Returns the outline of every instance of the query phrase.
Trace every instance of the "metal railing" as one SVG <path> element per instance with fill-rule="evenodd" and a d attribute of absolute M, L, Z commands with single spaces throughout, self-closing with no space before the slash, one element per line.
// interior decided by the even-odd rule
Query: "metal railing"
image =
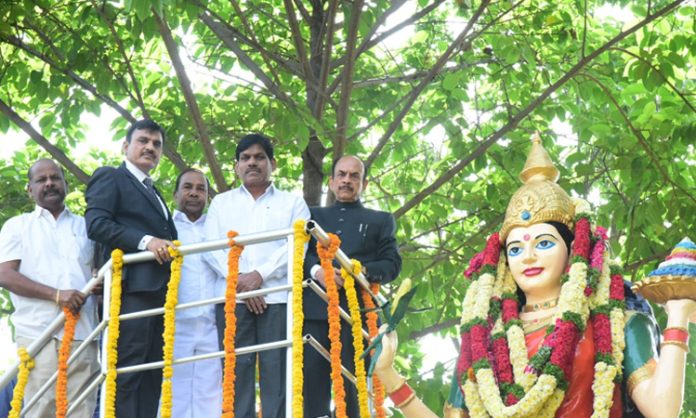
<path fill-rule="evenodd" d="M 108 338 L 108 330 L 112 261 L 108 260 L 98 272 L 80 291 L 85 294 L 90 294 L 99 283 L 104 282 L 103 290 L 104 304 L 103 319 L 80 345 L 74 351 L 67 362 L 71 364 L 103 332 L 101 356 L 101 372 L 75 400 L 71 400 L 67 415 L 101 385 L 103 395 L 106 391 L 105 378 L 107 372 L 106 345 Z M 288 348 L 286 355 L 286 379 L 292 377 L 292 342 L 290 334 L 293 325 L 292 294 L 292 284 L 240 293 L 236 296 L 238 300 L 279 292 L 288 292 L 287 308 L 286 339 L 274 342 L 236 348 L 235 353 L 239 355 L 281 348 Z M 288 251 L 287 273 L 288 281 L 292 281 L 294 265 L 293 261 L 294 231 L 293 227 L 271 231 L 235 236 L 235 242 L 240 245 L 251 245 L 286 238 Z M 63 325 L 65 318 L 61 311 L 40 336 L 26 348 L 30 357 L 35 357 Z M 184 245 L 178 248 L 182 255 L 227 249 L 229 244 L 228 238 Z M 57 370 L 40 388 L 36 394 L 23 405 L 22 416 L 31 409 L 42 395 L 51 388 L 57 378 Z M 142 364 L 117 368 L 117 374 L 130 373 L 164 367 L 163 360 Z M 306 230 L 320 243 L 328 245 L 329 237 L 319 225 L 310 220 L 306 225 Z M 215 352 L 175 359 L 173 365 L 197 361 L 224 357 L 224 351 Z M 154 254 L 149 251 L 123 255 L 123 264 L 128 264 L 155 260 Z M 119 315 L 120 321 L 164 314 L 164 307 Z M 225 302 L 224 296 L 177 305 L 175 311 Z M 385 305 L 386 299 L 380 294 L 374 294 L 363 274 L 359 273 L 354 279 L 374 298 L 378 306 Z M 8 385 L 17 374 L 19 369 L 19 363 L 15 363 L 0 379 L 0 389 Z M 310 335 L 304 335 L 304 342 L 328 359 L 327 351 Z M 335 258 L 346 271 L 352 271 L 352 265 L 350 260 L 339 247 Z M 305 280 L 302 287 L 308 287 L 327 302 L 326 292 L 312 280 Z M 286 384 L 286 416 L 291 417 L 292 385 Z M 340 317 L 352 326 L 352 321 L 348 313 L 339 308 Z M 353 384 L 356 378 L 343 366 L 342 372 Z M 101 396 L 100 415 L 105 416 L 105 396 Z M 367 333 L 363 328 L 363 336 L 368 337 Z"/>

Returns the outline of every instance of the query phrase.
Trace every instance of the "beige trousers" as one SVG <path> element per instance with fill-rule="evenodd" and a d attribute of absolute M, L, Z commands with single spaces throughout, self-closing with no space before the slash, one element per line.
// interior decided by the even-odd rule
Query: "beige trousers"
<path fill-rule="evenodd" d="M 96 342 L 92 342 L 74 362 L 70 364 L 68 371 L 68 409 L 72 405 L 70 401 L 75 399 L 86 389 L 89 384 L 100 372 L 98 361 L 98 347 Z M 60 340 L 53 337 L 35 357 L 35 367 L 30 371 L 29 378 L 25 391 L 24 400 L 24 406 L 28 403 L 46 381 L 57 371 Z M 26 418 L 52 418 L 56 416 L 55 403 L 55 383 L 40 398 L 25 415 Z M 67 417 L 76 418 L 92 418 L 96 405 L 96 389 Z M 33 340 L 18 336 L 15 341 L 19 347 L 27 347 Z M 74 340 L 71 349 L 72 353 L 80 345 L 81 341 Z"/>

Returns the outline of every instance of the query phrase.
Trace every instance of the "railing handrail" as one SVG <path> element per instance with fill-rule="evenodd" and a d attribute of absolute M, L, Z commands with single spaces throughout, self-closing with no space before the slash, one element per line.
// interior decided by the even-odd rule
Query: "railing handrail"
<path fill-rule="evenodd" d="M 274 230 L 236 236 L 234 240 L 238 245 L 251 245 L 277 239 L 287 239 L 289 245 L 293 240 L 294 228 L 285 228 Z M 26 351 L 34 358 L 63 324 L 66 318 L 61 311 L 39 337 L 32 341 Z M 187 255 L 229 248 L 229 239 L 219 239 L 183 245 L 177 248 L 183 256 Z M 110 258 L 99 270 L 96 276 L 91 278 L 80 291 L 85 294 L 90 294 L 96 285 L 102 282 L 112 268 L 112 261 Z M 108 318 L 102 320 L 69 358 L 69 364 L 102 332 L 106 330 Z M 236 298 L 240 300 L 280 291 L 292 291 L 292 284 L 240 293 Z M 329 243 L 329 236 L 315 221 L 309 220 L 306 225 L 306 230 L 319 242 L 326 245 Z M 124 254 L 123 263 L 128 264 L 155 260 L 154 254 L 148 250 L 136 253 Z M 353 277 L 377 302 L 378 306 L 383 306 L 386 300 L 381 294 L 374 294 L 371 290 L 368 282 L 361 272 Z M 184 309 L 225 302 L 224 296 L 177 305 L 174 310 Z M 164 313 L 164 307 L 119 315 L 122 320 L 158 315 Z M 0 377 L 0 391 L 18 374 L 19 363 L 17 362 Z M 343 268 L 352 273 L 352 262 L 339 247 L 335 258 Z M 37 397 L 48 389 L 57 376 L 57 371 L 48 381 L 44 382 L 38 394 L 27 403 L 26 407 L 32 407 Z M 125 371 L 118 368 L 119 372 L 135 371 L 143 367 L 150 368 L 162 367 L 163 361 L 127 367 Z M 310 280 L 303 281 L 303 287 L 309 287 L 326 301 L 326 293 Z M 353 323 L 349 315 L 340 309 L 341 318 L 349 323 Z M 196 361 L 199 356 L 178 360 L 173 363 Z M 103 373 L 90 385 L 91 389 L 98 385 L 97 380 L 103 381 Z M 281 346 L 287 346 L 290 340 L 278 341 Z M 243 347 L 240 351 L 253 350 L 253 347 Z M 217 357 L 223 352 L 207 354 Z M 291 273 L 293 267 L 289 260 L 288 267 Z M 109 290 L 105 288 L 105 298 L 108 298 Z M 287 252 L 292 253 L 291 244 Z M 287 280 L 291 280 L 290 273 Z"/>

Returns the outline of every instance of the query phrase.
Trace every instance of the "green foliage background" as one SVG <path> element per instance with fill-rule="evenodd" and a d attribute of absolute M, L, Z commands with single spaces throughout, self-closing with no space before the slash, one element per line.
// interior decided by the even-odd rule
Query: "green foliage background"
<path fill-rule="evenodd" d="M 177 172 L 188 165 L 205 168 L 219 192 L 233 186 L 233 154 L 236 140 L 247 131 L 262 131 L 274 139 L 278 154 L 277 182 L 281 187 L 303 191 L 309 204 L 319 204 L 332 158 L 348 153 L 360 154 L 370 165 L 366 204 L 396 213 L 400 247 L 405 260 L 402 276 L 422 282 L 413 310 L 399 330 L 403 370 L 434 410 L 441 409 L 454 359 L 444 359 L 430 374 L 422 369 L 423 349 L 418 340 L 432 332 L 457 344 L 456 329 L 464 286 L 462 270 L 499 224 L 510 196 L 518 186 L 517 174 L 524 163 L 531 133 L 539 130 L 550 153 L 560 166 L 562 188 L 595 202 L 598 221 L 609 228 L 613 253 L 622 259 L 629 277 L 637 280 L 653 268 L 685 234 L 694 237 L 696 111 L 695 106 L 696 21 L 693 3 L 682 1 L 575 0 L 547 1 L 395 1 L 91 0 L 7 0 L 0 3 L 0 130 L 6 138 L 30 137 L 25 149 L 2 162 L 0 170 L 0 222 L 32 207 L 24 191 L 26 168 L 40 154 L 59 159 L 70 173 L 69 207 L 82 213 L 84 184 L 97 166 L 119 163 L 120 157 L 99 148 L 77 158 L 77 148 L 87 140 L 83 115 L 116 112 L 117 118 L 104 118 L 100 141 L 121 141 L 130 121 L 150 116 L 168 129 L 167 155 L 155 174 L 168 195 Z M 696 369 L 690 354 L 683 417 L 696 415 Z M 635 17 L 626 23 L 611 14 L 620 9 Z M 11 309 L 6 293 L 0 293 L 0 313 Z"/>

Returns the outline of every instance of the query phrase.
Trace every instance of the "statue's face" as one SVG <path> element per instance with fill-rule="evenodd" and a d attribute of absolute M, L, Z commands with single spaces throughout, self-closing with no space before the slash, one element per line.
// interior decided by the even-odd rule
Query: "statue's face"
<path fill-rule="evenodd" d="M 511 230 L 506 241 L 506 251 L 509 268 L 516 283 L 525 294 L 537 292 L 544 294 L 555 291 L 560 291 L 561 284 L 560 279 L 565 270 L 568 260 L 568 249 L 560 234 L 552 225 L 541 223 L 525 227 L 517 227 Z"/>

